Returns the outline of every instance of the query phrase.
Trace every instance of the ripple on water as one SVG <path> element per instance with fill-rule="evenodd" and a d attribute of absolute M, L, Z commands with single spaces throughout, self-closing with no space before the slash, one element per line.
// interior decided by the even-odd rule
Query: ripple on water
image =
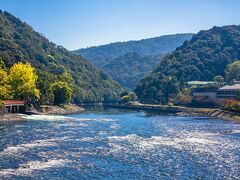
<path fill-rule="evenodd" d="M 68 178 L 82 177 L 86 179 L 94 178 L 125 179 L 159 179 L 163 178 L 176 179 L 238 179 L 240 172 L 239 170 L 240 162 L 239 126 L 226 122 L 214 120 L 198 119 L 182 117 L 166 116 L 162 116 L 151 118 L 136 113 L 128 115 L 126 114 L 114 114 L 58 116 L 26 116 L 27 119 L 37 120 L 35 121 L 24 121 L 23 123 L 5 127 L 4 133 L 0 134 L 0 138 L 7 139 L 0 153 L 0 177 L 31 177 L 48 179 L 52 178 L 61 179 L 61 173 L 65 167 L 75 175 Z M 18 137 L 20 130 L 22 136 Z M 14 166 L 13 161 L 18 161 Z"/>
<path fill-rule="evenodd" d="M 19 168 L 15 169 L 4 169 L 0 170 L 0 176 L 4 176 L 6 177 L 15 175 L 16 176 L 28 176 L 32 175 L 33 172 L 43 170 L 47 170 L 52 168 L 56 168 L 65 166 L 66 164 L 70 162 L 69 160 L 61 159 L 50 159 L 46 161 L 30 161 L 24 164 L 21 164 Z"/>
<path fill-rule="evenodd" d="M 67 137 L 63 137 L 61 138 L 54 138 L 50 139 L 38 140 L 31 142 L 32 143 L 19 144 L 15 146 L 11 146 L 7 147 L 0 152 L 0 155 L 3 156 L 10 155 L 8 156 L 19 154 L 17 153 L 21 153 L 29 151 L 34 148 L 44 147 L 48 147 L 57 146 L 57 142 L 59 141 L 63 141 L 69 138 Z"/>

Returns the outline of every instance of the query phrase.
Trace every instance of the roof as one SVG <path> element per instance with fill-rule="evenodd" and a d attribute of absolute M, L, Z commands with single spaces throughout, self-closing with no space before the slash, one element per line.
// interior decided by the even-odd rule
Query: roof
<path fill-rule="evenodd" d="M 5 106 L 10 105 L 25 105 L 26 102 L 22 100 L 4 100 L 4 102 Z"/>
<path fill-rule="evenodd" d="M 240 84 L 233 84 L 235 85 L 230 85 L 224 86 L 218 89 L 221 90 L 239 90 L 240 92 Z"/>
<path fill-rule="evenodd" d="M 212 84 L 216 84 L 216 82 L 212 81 L 190 81 L 186 83 L 189 85 L 203 85 Z"/>

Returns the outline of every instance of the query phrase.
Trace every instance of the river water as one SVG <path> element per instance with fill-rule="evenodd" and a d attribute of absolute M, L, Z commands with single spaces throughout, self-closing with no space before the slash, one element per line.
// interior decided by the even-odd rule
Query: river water
<path fill-rule="evenodd" d="M 172 115 L 153 115 L 150 113 L 131 111 L 109 109 L 98 111 L 87 111 L 81 114 L 62 116 L 25 116 L 26 120 L 19 122 L 0 122 L 0 179 L 24 178 L 47 179 L 240 179 L 240 124 L 234 122 L 211 118 L 203 117 L 180 117 Z"/>

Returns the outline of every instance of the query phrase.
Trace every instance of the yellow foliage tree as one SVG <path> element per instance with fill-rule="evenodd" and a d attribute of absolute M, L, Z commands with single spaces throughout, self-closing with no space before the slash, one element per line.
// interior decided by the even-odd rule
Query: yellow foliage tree
<path fill-rule="evenodd" d="M 39 99 L 40 95 L 39 91 L 36 86 L 37 76 L 35 70 L 29 63 L 24 64 L 21 62 L 18 63 L 13 65 L 10 69 L 9 75 L 8 78 L 8 83 L 11 88 L 11 92 L 14 99 L 34 100 Z"/>
<path fill-rule="evenodd" d="M 10 88 L 7 84 L 7 73 L 4 69 L 0 69 L 0 99 L 6 99 L 10 98 Z"/>

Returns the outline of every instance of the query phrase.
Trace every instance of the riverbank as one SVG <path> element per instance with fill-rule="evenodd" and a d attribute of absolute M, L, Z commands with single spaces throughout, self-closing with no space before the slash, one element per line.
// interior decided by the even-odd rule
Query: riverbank
<path fill-rule="evenodd" d="M 71 114 L 80 113 L 84 111 L 84 108 L 81 107 L 74 104 L 65 104 L 67 105 L 52 106 L 54 105 L 49 106 L 51 105 L 42 105 L 40 108 L 39 112 L 40 114 L 51 115 L 60 115 Z"/>
<path fill-rule="evenodd" d="M 129 104 L 119 105 L 110 104 L 106 104 L 103 106 L 110 107 L 124 109 L 141 110 L 159 111 L 170 113 L 175 113 L 179 115 L 206 115 L 217 109 L 207 108 L 196 108 L 180 106 L 173 106 L 161 105 L 151 104 L 133 103 L 127 103 Z"/>
<path fill-rule="evenodd" d="M 56 106 L 50 105 L 43 105 L 41 106 L 39 111 L 38 111 L 35 109 L 31 109 L 31 110 L 26 112 L 27 114 L 31 114 L 48 115 L 60 115 L 71 114 L 75 114 L 83 112 L 85 109 L 74 104 L 69 104 L 65 105 Z M 19 114 L 12 114 L 7 113 L 0 115 L 0 121 L 18 121 L 23 120 L 22 116 Z"/>
<path fill-rule="evenodd" d="M 123 109 L 139 110 L 152 111 L 164 112 L 169 113 L 173 113 L 179 116 L 204 116 L 215 117 L 226 120 L 230 120 L 240 122 L 240 113 L 228 111 L 229 110 L 224 110 L 213 108 L 196 108 L 180 106 L 174 106 L 160 105 L 150 104 L 132 103 L 128 103 L 130 104 L 120 105 L 106 104 L 103 106 L 109 107 Z"/>
<path fill-rule="evenodd" d="M 0 121 L 19 121 L 24 119 L 18 114 L 12 114 L 7 113 L 0 115 Z"/>
<path fill-rule="evenodd" d="M 112 108 L 123 109 L 137 110 L 154 111 L 168 113 L 173 113 L 179 116 L 205 116 L 214 117 L 226 120 L 230 120 L 240 122 L 240 113 L 236 112 L 232 112 L 228 110 L 215 109 L 211 108 L 197 108 L 178 106 L 156 105 L 152 104 L 130 103 L 128 104 L 123 105 L 109 104 L 104 104 L 103 106 Z M 83 112 L 85 109 L 79 106 L 73 104 L 69 104 L 67 105 L 54 106 L 52 105 L 43 105 L 41 106 L 39 111 L 34 110 L 28 113 L 30 114 L 51 115 L 58 115 L 75 114 Z M 18 121 L 23 119 L 20 115 L 16 114 L 5 114 L 1 116 L 0 117 L 0 121 Z"/>
<path fill-rule="evenodd" d="M 226 120 L 231 120 L 235 121 L 240 122 L 240 113 L 236 112 L 228 111 L 230 110 L 224 110 L 218 109 L 216 110 L 215 110 L 208 114 L 209 116 L 214 117 L 220 118 Z"/>

